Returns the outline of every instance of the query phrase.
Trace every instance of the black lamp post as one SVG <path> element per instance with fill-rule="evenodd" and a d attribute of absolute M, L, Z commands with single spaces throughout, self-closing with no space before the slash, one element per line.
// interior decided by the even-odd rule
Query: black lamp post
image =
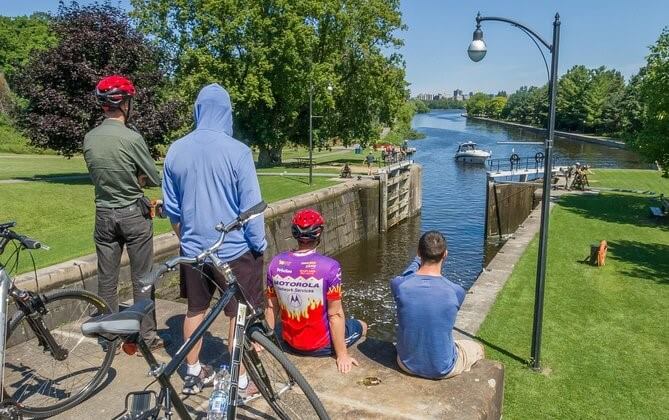
<path fill-rule="evenodd" d="M 309 89 L 309 185 L 312 185 L 313 177 L 313 118 L 321 118 L 322 116 L 317 115 L 313 115 L 313 105 L 314 85 L 312 84 Z M 332 92 L 333 88 L 331 84 L 328 84 L 327 89 L 328 91 Z"/>
<path fill-rule="evenodd" d="M 555 110 L 556 102 L 560 23 L 559 14 L 556 13 L 553 25 L 553 35 L 552 44 L 550 44 L 534 31 L 513 20 L 500 17 L 483 17 L 478 13 L 476 19 L 476 29 L 473 34 L 473 39 L 468 49 L 470 59 L 477 62 L 483 59 L 487 51 L 481 28 L 481 21 L 497 21 L 509 23 L 526 33 L 533 41 L 541 53 L 548 72 L 548 66 L 542 50 L 539 44 L 543 45 L 551 54 L 551 63 L 549 75 L 549 97 L 548 136 L 544 143 L 545 148 L 543 188 L 539 246 L 537 266 L 533 328 L 531 355 L 531 364 L 533 369 L 540 370 L 540 358 L 546 263 L 551 184 L 552 174 L 552 156 L 555 122 Z"/>

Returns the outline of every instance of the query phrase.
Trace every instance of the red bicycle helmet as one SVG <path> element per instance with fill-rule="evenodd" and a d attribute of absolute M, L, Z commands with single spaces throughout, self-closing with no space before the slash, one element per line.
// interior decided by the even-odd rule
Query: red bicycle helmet
<path fill-rule="evenodd" d="M 118 108 L 124 100 L 134 97 L 136 93 L 136 90 L 132 82 L 128 79 L 119 75 L 114 75 L 103 78 L 97 85 L 95 93 L 99 103 L 104 107 L 113 108 Z"/>
<path fill-rule="evenodd" d="M 325 220 L 319 212 L 313 209 L 304 209 L 296 212 L 293 217 L 292 222 L 292 234 L 294 238 L 300 242 L 310 242 L 318 240 L 324 228 Z"/>

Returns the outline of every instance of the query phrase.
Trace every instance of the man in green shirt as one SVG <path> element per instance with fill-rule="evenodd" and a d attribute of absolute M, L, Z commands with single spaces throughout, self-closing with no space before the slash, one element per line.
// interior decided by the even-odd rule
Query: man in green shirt
<path fill-rule="evenodd" d="M 95 188 L 96 215 L 94 237 L 98 262 L 98 294 L 107 301 L 113 311 L 118 311 L 118 279 L 123 246 L 127 247 L 130 264 L 134 301 L 154 297 L 154 291 L 142 292 L 139 282 L 151 270 L 153 255 L 153 224 L 146 205 L 142 186 L 160 186 L 160 179 L 147 145 L 140 134 L 126 126 L 131 109 L 131 101 L 136 91 L 131 81 L 121 76 L 110 76 L 101 80 L 96 87 L 96 96 L 105 113 L 105 119 L 101 124 L 86 134 L 83 148 L 85 160 Z M 143 321 L 141 331 L 142 337 L 152 348 L 163 347 L 163 342 L 156 334 L 155 312 Z"/>

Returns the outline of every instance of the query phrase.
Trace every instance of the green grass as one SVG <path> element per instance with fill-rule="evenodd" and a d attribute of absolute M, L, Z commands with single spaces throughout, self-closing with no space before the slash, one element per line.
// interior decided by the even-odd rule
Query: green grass
<path fill-rule="evenodd" d="M 0 154 L 0 180 L 7 179 L 23 179 L 36 177 L 40 178 L 44 177 L 61 176 L 87 176 L 88 172 L 84 161 L 82 157 L 74 157 L 69 159 L 56 155 L 46 155 L 12 154 Z"/>
<path fill-rule="evenodd" d="M 60 179 L 56 176 L 69 175 L 88 175 L 82 158 L 65 159 L 57 156 L 40 156 L 22 155 L 4 156 L 0 155 L 0 179 L 32 178 L 38 176 L 40 180 L 20 183 L 0 183 L 0 221 L 15 220 L 18 224 L 15 231 L 37 238 L 52 248 L 48 251 L 35 251 L 34 255 L 38 268 L 54 264 L 94 252 L 92 236 L 94 220 L 94 190 L 88 179 Z M 337 182 L 321 177 L 314 178 L 314 184 L 310 186 L 306 177 L 276 176 L 260 176 L 259 180 L 263 199 L 268 202 L 272 202 L 335 184 Z M 154 229 L 156 234 L 168 232 L 171 228 L 167 220 L 155 219 Z M 21 262 L 18 272 L 24 272 L 32 269 L 30 258 L 26 255 Z M 154 188 L 147 191 L 147 196 L 154 198 L 161 197 L 160 188 Z M 4 262 L 10 253 L 5 253 L 0 260 Z"/>
<path fill-rule="evenodd" d="M 30 145 L 29 140 L 18 131 L 10 122 L 6 116 L 0 114 L 0 153 L 41 154 L 55 154 L 54 151 L 46 149 L 40 149 Z"/>
<path fill-rule="evenodd" d="M 663 193 L 669 196 L 669 179 L 661 177 L 661 173 L 657 171 L 626 169 L 618 169 L 614 170 L 606 169 L 592 169 L 593 174 L 589 176 L 592 187 L 595 188 L 600 187 L 654 192 L 658 194 Z"/>
<path fill-rule="evenodd" d="M 650 219 L 648 206 L 657 199 L 643 195 L 619 193 L 604 193 L 597 196 L 565 196 L 552 212 L 550 224 L 542 348 L 543 373 L 531 372 L 523 361 L 528 358 L 531 339 L 537 243 L 535 239 L 517 265 L 479 332 L 489 357 L 503 362 L 506 366 L 504 417 L 510 419 L 563 418 L 669 418 L 669 373 L 667 369 L 669 342 L 667 303 L 669 299 L 669 226 Z M 598 171 L 590 178 L 610 188 L 643 189 L 667 192 L 669 182 L 654 171 Z M 580 262 L 589 254 L 589 246 L 603 239 L 609 242 L 607 264 L 599 269 Z"/>

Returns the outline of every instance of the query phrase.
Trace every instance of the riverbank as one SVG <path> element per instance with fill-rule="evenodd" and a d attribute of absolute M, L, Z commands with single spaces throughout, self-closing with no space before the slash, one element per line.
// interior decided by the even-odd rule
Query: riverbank
<path fill-rule="evenodd" d="M 622 141 L 610 138 L 587 135 L 583 134 L 560 131 L 556 130 L 555 132 L 555 136 L 565 139 L 590 143 L 621 149 L 627 149 L 626 143 Z M 518 123 L 476 116 L 465 115 L 467 119 L 489 122 L 505 126 L 529 131 L 536 134 L 545 135 L 547 131 L 546 129 Z"/>
<path fill-rule="evenodd" d="M 657 198 L 644 194 L 620 193 L 607 191 L 596 195 L 564 196 L 555 206 L 550 219 L 542 352 L 542 373 L 534 373 L 527 366 L 532 326 L 537 240 L 536 236 L 514 268 L 477 335 L 486 346 L 486 356 L 504 363 L 506 370 L 504 416 L 510 418 L 669 418 L 669 398 L 664 391 L 669 380 L 668 370 L 660 368 L 666 364 L 666 350 L 669 346 L 669 332 L 666 328 L 666 303 L 669 299 L 668 279 L 669 275 L 669 225 L 650 218 L 648 208 Z M 669 182 L 656 171 L 596 170 L 590 178 L 593 187 L 634 189 L 669 194 Z M 604 238 L 609 242 L 607 265 L 599 268 L 583 263 L 591 245 Z"/>

